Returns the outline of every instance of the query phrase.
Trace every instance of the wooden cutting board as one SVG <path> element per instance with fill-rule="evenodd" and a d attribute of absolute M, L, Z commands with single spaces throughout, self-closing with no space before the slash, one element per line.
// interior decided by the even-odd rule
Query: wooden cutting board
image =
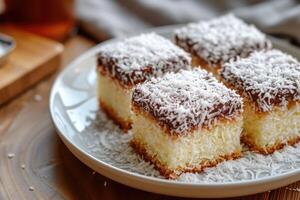
<path fill-rule="evenodd" d="M 63 45 L 55 41 L 26 32 L 20 30 L 9 26 L 0 26 L 0 32 L 8 35 L 14 38 L 16 42 L 16 47 L 4 64 L 0 66 L 0 105 L 6 102 L 30 87 L 48 75 L 53 72 L 60 66 L 61 60 L 61 54 L 63 50 Z"/>

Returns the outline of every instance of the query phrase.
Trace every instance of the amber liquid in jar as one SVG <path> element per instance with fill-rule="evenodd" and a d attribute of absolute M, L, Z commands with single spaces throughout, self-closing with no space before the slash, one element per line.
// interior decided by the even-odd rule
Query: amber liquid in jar
<path fill-rule="evenodd" d="M 71 31 L 74 24 L 73 0 L 4 0 L 4 12 L 1 17 L 1 20 L 6 24 L 12 25 L 27 31 L 33 32 L 38 34 L 58 40 L 63 40 Z"/>

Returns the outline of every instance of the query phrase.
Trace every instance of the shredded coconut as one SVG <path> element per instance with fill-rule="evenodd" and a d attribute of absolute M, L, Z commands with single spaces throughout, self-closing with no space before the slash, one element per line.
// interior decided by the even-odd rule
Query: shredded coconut
<path fill-rule="evenodd" d="M 41 95 L 37 94 L 34 95 L 34 100 L 37 102 L 39 102 L 43 100 L 43 97 Z"/>
<path fill-rule="evenodd" d="M 300 188 L 296 188 L 286 187 L 287 190 L 291 191 L 300 192 Z"/>
<path fill-rule="evenodd" d="M 89 153 L 99 159 L 106 163 L 125 170 L 149 176 L 156 177 L 161 177 L 158 171 L 154 169 L 154 166 L 148 162 L 144 161 L 142 157 L 135 153 L 135 152 L 129 144 L 129 143 L 132 138 L 132 132 L 125 134 L 112 122 L 112 120 L 108 119 L 104 112 L 101 111 L 97 112 L 96 119 L 86 118 L 91 124 L 83 131 L 79 134 L 76 135 L 77 139 L 82 142 Z"/>
<path fill-rule="evenodd" d="M 224 117 L 229 119 L 234 117 L 242 111 L 242 99 L 233 91 L 227 88 L 221 83 L 216 80 L 212 75 L 204 70 L 198 69 L 192 70 L 183 70 L 178 73 L 171 73 L 159 78 L 153 78 L 149 81 L 140 85 L 134 90 L 132 100 L 135 104 L 146 112 L 152 114 L 159 123 L 164 126 L 167 125 L 170 129 L 171 133 L 184 134 L 191 130 L 191 128 L 197 127 L 201 127 L 205 125 L 209 127 L 214 124 L 214 123 L 218 117 Z"/>
<path fill-rule="evenodd" d="M 270 111 L 275 106 L 286 106 L 291 101 L 295 101 L 300 100 L 300 63 L 293 57 L 278 50 L 254 52 L 247 58 L 240 58 L 235 61 L 231 61 L 228 63 L 224 64 L 221 74 L 224 80 L 255 103 L 261 111 Z"/>
<path fill-rule="evenodd" d="M 213 64 L 221 64 L 237 56 L 245 57 L 255 50 L 268 49 L 273 45 L 266 39 L 266 35 L 261 32 L 253 25 L 249 25 L 245 23 L 231 14 L 229 14 L 218 18 L 207 21 L 202 21 L 198 23 L 192 23 L 182 28 L 175 31 L 175 38 L 176 42 L 179 46 L 201 58 L 210 64 L 214 66 Z"/>
<path fill-rule="evenodd" d="M 286 173 L 300 169 L 300 143 L 294 146 L 288 146 L 281 150 L 266 156 L 257 153 L 249 152 L 245 147 L 243 157 L 236 160 L 226 161 L 219 164 L 215 167 L 206 169 L 201 173 L 184 173 L 178 177 L 175 181 L 193 183 L 213 183 L 236 182 L 250 180 L 258 180 L 262 178 L 270 177 Z M 75 135 L 75 139 L 80 141 L 86 151 L 92 156 L 106 163 L 118 168 L 143 175 L 164 179 L 154 167 L 153 165 L 147 162 L 132 149 L 129 143 L 132 138 L 132 133 L 124 134 L 111 120 L 107 118 L 105 114 L 100 110 L 97 114 L 95 119 L 88 118 L 91 124 L 83 131 Z"/>
<path fill-rule="evenodd" d="M 109 71 L 111 76 L 119 79 L 122 83 L 134 85 L 135 84 L 143 81 L 153 76 L 159 76 L 169 71 L 177 71 L 190 65 L 191 59 L 189 55 L 170 41 L 167 39 L 154 33 L 150 33 L 148 34 L 143 34 L 117 42 L 106 45 L 101 48 L 98 54 L 98 64 L 102 67 Z"/>

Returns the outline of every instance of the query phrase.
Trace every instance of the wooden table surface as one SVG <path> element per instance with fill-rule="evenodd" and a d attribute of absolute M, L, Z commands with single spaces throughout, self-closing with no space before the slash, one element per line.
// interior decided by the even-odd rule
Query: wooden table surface
<path fill-rule="evenodd" d="M 122 199 L 154 199 L 158 200 L 175 199 L 182 199 L 180 198 L 170 197 L 141 191 L 119 184 L 99 174 L 97 174 L 87 167 L 74 156 L 70 152 L 60 140 L 51 121 L 48 106 L 48 102 L 49 92 L 56 75 L 52 75 L 38 84 L 9 103 L 0 108 L 0 199 L 8 199 L 17 200 L 28 199 L 32 200 L 37 199 L 109 199 L 117 200 Z M 293 200 L 300 200 L 300 181 L 291 185 L 275 190 L 263 193 L 245 197 L 234 198 L 234 199 L 261 200 L 280 200 L 284 199 Z M 65 50 L 63 54 L 63 60 L 61 69 L 83 52 L 95 44 L 94 42 L 82 36 L 73 36 L 65 42 Z"/>

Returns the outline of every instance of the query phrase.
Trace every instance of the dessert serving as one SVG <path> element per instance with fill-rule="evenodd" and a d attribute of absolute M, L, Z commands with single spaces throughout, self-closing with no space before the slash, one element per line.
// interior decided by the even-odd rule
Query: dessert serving
<path fill-rule="evenodd" d="M 191 67 L 189 53 L 174 44 L 155 34 L 145 34 L 128 39 L 115 39 L 102 43 L 80 56 L 61 73 L 53 85 L 49 101 L 51 117 L 59 135 L 68 148 L 84 163 L 103 175 L 123 184 L 151 192 L 178 196 L 206 198 L 227 197 L 257 193 L 289 184 L 300 178 L 300 142 L 294 145 L 285 145 L 283 149 L 270 153 L 286 144 L 294 144 L 299 138 L 300 115 L 299 98 L 299 62 L 285 53 L 291 54 L 299 60 L 300 51 L 286 42 L 270 37 L 273 46 L 285 52 L 270 49 L 250 53 L 246 58 L 235 58 L 222 64 L 218 83 L 212 74 L 199 67 Z M 173 35 L 175 29 L 180 29 L 182 25 L 155 29 L 154 31 L 168 39 Z M 107 114 L 126 124 L 128 128 L 132 121 L 132 127 L 126 135 Z M 105 110 L 96 105 L 100 103 Z M 169 63 L 167 57 L 174 61 Z"/>
<path fill-rule="evenodd" d="M 271 153 L 278 149 L 282 148 L 286 144 L 294 144 L 300 140 L 300 107 L 299 103 L 300 97 L 300 63 L 293 57 L 278 50 L 272 50 L 252 53 L 248 58 L 241 58 L 224 64 L 221 74 L 222 79 L 228 87 L 235 89 L 238 93 L 244 97 L 245 106 L 244 111 L 244 129 L 242 139 L 252 150 L 266 154 Z"/>
<path fill-rule="evenodd" d="M 202 21 L 198 23 L 192 23 L 175 31 L 175 43 L 179 46 L 192 54 L 192 60 L 193 66 L 200 66 L 218 76 L 222 64 L 238 56 L 241 57 L 246 57 L 253 51 L 271 48 L 271 43 L 267 40 L 266 35 L 261 32 L 253 25 L 249 25 L 245 23 L 231 14 L 229 14 L 224 16 L 207 21 Z"/>
<path fill-rule="evenodd" d="M 164 177 L 174 178 L 183 172 L 200 172 L 206 167 L 211 167 L 224 160 L 238 158 L 241 154 L 240 136 L 242 129 L 242 98 L 233 91 L 227 88 L 209 73 L 201 69 L 195 69 L 193 70 L 183 70 L 177 73 L 170 73 L 158 78 L 154 78 L 138 86 L 134 89 L 132 98 L 133 120 L 133 126 L 132 130 L 133 136 L 131 143 L 135 150 L 147 160 L 150 160 Z"/>
<path fill-rule="evenodd" d="M 131 127 L 131 94 L 134 87 L 139 83 L 141 83 L 152 77 L 160 76 L 168 72 L 176 72 L 181 69 L 185 69 L 190 65 L 191 59 L 189 55 L 170 41 L 154 33 L 144 34 L 111 44 L 103 46 L 100 50 L 98 54 L 98 97 L 100 105 L 105 112 L 118 124 L 126 131 Z"/>

